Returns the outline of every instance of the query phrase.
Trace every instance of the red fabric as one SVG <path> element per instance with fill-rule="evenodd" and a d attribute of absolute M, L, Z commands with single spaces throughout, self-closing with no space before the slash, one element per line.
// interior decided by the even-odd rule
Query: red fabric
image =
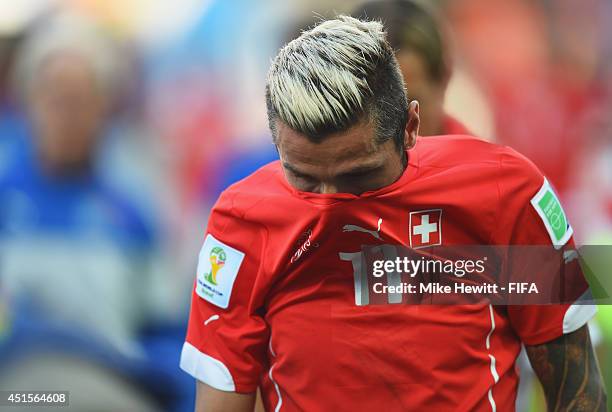
<path fill-rule="evenodd" d="M 445 115 L 443 122 L 443 128 L 444 134 L 449 135 L 469 135 L 471 134 L 465 125 L 453 117 L 449 115 Z"/>

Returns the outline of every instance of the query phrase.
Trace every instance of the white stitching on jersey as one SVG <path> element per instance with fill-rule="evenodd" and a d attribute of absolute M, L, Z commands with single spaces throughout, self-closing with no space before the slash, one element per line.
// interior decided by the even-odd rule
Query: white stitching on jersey
<path fill-rule="evenodd" d="M 491 304 L 489 304 L 489 309 L 491 324 L 491 328 L 486 338 L 486 348 L 489 352 L 488 355 L 490 359 L 490 371 L 492 376 L 494 380 L 494 384 L 489 388 L 488 394 L 488 398 L 493 412 L 496 412 L 496 404 L 492 392 L 493 386 L 499 381 L 499 377 L 498 373 L 496 369 L 496 360 L 494 356 L 490 352 L 490 340 L 491 336 L 495 329 L 495 324 L 493 308 Z"/>
<path fill-rule="evenodd" d="M 282 398 L 279 386 L 278 385 L 274 379 L 272 373 L 273 369 L 276 365 L 277 364 L 272 364 L 269 371 L 269 377 L 273 384 L 278 397 L 278 402 L 274 410 L 275 412 L 279 412 L 282 405 Z M 276 353 L 274 351 L 272 347 L 272 342 L 270 336 L 269 343 L 269 349 L 271 353 L 274 357 L 276 357 Z"/>
<path fill-rule="evenodd" d="M 274 385 L 278 398 L 278 402 L 274 410 L 275 412 L 279 412 L 282 405 L 282 398 L 278 384 L 276 382 L 273 377 L 272 373 L 274 366 L 276 366 L 277 365 L 273 364 L 270 369 L 269 372 L 269 376 L 271 380 Z"/>

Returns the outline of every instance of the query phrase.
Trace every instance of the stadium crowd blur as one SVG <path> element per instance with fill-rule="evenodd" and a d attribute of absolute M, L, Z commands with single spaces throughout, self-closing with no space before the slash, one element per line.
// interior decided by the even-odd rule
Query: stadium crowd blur
<path fill-rule="evenodd" d="M 76 0 L 66 1 L 29 1 L 0 5 L 0 366 L 0 389 L 69 389 L 74 410 L 191 410 L 194 393 L 193 380 L 177 368 L 184 335 L 191 288 L 208 212 L 221 190 L 277 157 L 268 133 L 263 90 L 269 61 L 284 42 L 318 17 L 359 11 L 376 14 L 352 1 L 209 0 L 141 1 Z M 413 44 L 415 54 L 396 43 L 409 95 L 422 101 L 423 134 L 458 133 L 468 130 L 480 137 L 514 147 L 536 163 L 555 186 L 565 204 L 579 243 L 608 244 L 612 241 L 612 41 L 612 3 L 606 0 L 439 0 L 426 3 L 440 19 L 448 48 L 437 72 L 427 52 L 432 45 L 430 33 L 420 31 L 424 41 Z M 605 348 L 612 344 L 612 316 L 603 307 L 598 318 L 603 334 L 603 375 L 612 374 Z"/>

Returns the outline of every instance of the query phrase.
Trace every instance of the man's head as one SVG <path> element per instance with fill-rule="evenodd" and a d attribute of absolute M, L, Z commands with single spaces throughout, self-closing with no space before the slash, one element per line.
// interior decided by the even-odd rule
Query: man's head
<path fill-rule="evenodd" d="M 433 135 L 442 134 L 443 119 L 444 113 L 443 108 L 444 98 L 451 71 L 450 61 L 443 30 L 436 15 L 423 4 L 410 0 L 369 0 L 354 13 L 357 15 L 381 21 L 385 27 L 389 43 L 395 51 L 404 80 L 409 86 L 411 97 L 419 101 L 424 114 L 421 119 L 421 125 L 420 130 L 422 135 Z"/>
<path fill-rule="evenodd" d="M 341 192 L 358 194 L 388 185 L 400 176 L 405 166 L 405 149 L 414 145 L 418 129 L 418 102 L 408 103 L 401 74 L 392 49 L 386 40 L 382 25 L 378 22 L 362 21 L 345 16 L 322 22 L 283 47 L 273 62 L 268 75 L 266 97 L 270 127 L 288 182 L 299 190 L 322 193 L 334 193 Z"/>
<path fill-rule="evenodd" d="M 114 49 L 104 36 L 88 21 L 72 15 L 59 15 L 40 26 L 27 39 L 20 53 L 16 69 L 16 79 L 33 127 L 36 154 L 46 172 L 57 175 L 80 174 L 89 168 L 103 130 L 115 85 L 116 65 Z"/>

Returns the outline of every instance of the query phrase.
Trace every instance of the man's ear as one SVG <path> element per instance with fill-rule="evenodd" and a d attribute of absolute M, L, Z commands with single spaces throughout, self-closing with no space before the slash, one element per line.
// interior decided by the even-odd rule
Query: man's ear
<path fill-rule="evenodd" d="M 404 137 L 404 144 L 406 149 L 410 149 L 416 144 L 416 140 L 418 135 L 420 121 L 419 114 L 419 105 L 418 101 L 414 100 L 409 103 L 408 110 L 408 119 L 406 125 Z"/>

